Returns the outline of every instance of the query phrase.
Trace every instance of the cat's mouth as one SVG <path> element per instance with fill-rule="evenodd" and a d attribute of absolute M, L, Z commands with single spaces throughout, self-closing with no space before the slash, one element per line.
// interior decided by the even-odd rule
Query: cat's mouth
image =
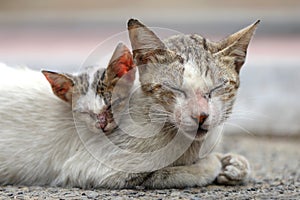
<path fill-rule="evenodd" d="M 199 125 L 197 129 L 189 130 L 191 131 L 187 130 L 184 130 L 185 134 L 186 132 L 188 136 L 192 136 L 194 140 L 195 139 L 200 139 L 204 137 L 208 132 L 210 130 L 201 127 L 201 125 Z"/>
<path fill-rule="evenodd" d="M 200 136 L 204 136 L 206 133 L 207 135 L 208 129 L 205 129 L 201 127 L 201 125 L 198 126 L 200 127 L 198 127 L 196 136 L 199 137 Z"/>

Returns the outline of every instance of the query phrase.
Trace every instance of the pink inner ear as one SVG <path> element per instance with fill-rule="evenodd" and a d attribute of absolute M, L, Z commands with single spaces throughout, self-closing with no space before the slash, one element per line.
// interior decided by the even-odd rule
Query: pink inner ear
<path fill-rule="evenodd" d="M 73 84 L 69 79 L 62 75 L 57 73 L 51 72 L 47 72 L 43 71 L 43 73 L 50 84 L 55 95 L 56 95 L 63 100 L 69 102 L 70 99 L 68 98 L 67 94 L 71 88 L 72 88 Z"/>
<path fill-rule="evenodd" d="M 120 58 L 119 56 L 119 59 L 116 65 L 115 66 L 115 70 L 114 70 L 116 74 L 119 78 L 121 77 L 133 68 L 134 66 L 133 60 L 131 54 L 128 52 L 124 53 Z"/>

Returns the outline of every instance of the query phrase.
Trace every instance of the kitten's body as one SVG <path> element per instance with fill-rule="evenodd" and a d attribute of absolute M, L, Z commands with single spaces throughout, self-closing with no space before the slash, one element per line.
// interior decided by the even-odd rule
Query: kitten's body
<path fill-rule="evenodd" d="M 117 112 L 113 114 L 119 123 L 119 127 L 106 137 L 102 134 L 98 135 L 91 131 L 80 120 L 76 121 L 77 130 L 72 119 L 72 114 L 64 104 L 53 97 L 45 81 L 42 96 L 53 100 L 40 108 L 38 118 L 41 118 L 41 112 L 47 104 L 57 104 L 49 108 L 48 113 L 58 106 L 59 116 L 52 112 L 54 116 L 51 123 L 43 125 L 44 120 L 37 124 L 39 130 L 54 130 L 35 134 L 32 128 L 36 121 L 32 122 L 21 121 L 13 130 L 8 126 L 9 132 L 0 135 L 0 149 L 5 149 L 9 147 L 7 151 L 0 150 L 0 178 L 1 184 L 11 184 L 15 183 L 31 185 L 44 184 L 63 186 L 96 187 L 113 188 L 127 188 L 139 186 L 144 186 L 150 188 L 160 188 L 202 186 L 212 183 L 215 179 L 218 183 L 231 184 L 243 183 L 249 176 L 249 164 L 242 156 L 234 155 L 209 154 L 200 160 L 199 155 L 200 150 L 207 151 L 206 147 L 212 148 L 217 136 L 213 130 L 226 119 L 230 112 L 238 84 L 238 72 L 244 61 L 245 52 L 254 30 L 254 25 L 238 38 L 234 38 L 218 44 L 208 43 L 200 37 L 196 39 L 191 36 L 178 36 L 168 39 L 164 44 L 150 31 L 141 24 L 135 20 L 129 20 L 129 35 L 131 39 L 135 61 L 139 66 L 138 71 L 140 76 L 134 92 L 129 102 L 129 112 Z M 33 100 L 24 98 L 24 88 L 31 94 L 40 94 L 34 89 L 35 83 L 17 91 L 23 106 L 25 99 L 29 105 Z M 1 102 L 0 112 L 8 114 L 7 120 L 1 121 L 1 125 L 14 120 L 15 114 L 10 112 Z M 63 124 L 67 127 L 58 130 L 59 124 Z M 24 130 L 28 130 L 24 137 L 20 137 Z M 41 76 L 36 75 L 36 81 L 41 81 Z M 225 90 L 214 92 L 220 88 L 219 83 Z M 35 107 L 31 110 L 26 108 L 26 112 L 31 111 L 35 113 Z M 208 103 L 208 97 L 212 101 L 213 107 Z M 152 105 L 158 105 L 160 109 L 156 110 Z M 33 150 L 31 142 L 37 145 Z M 43 101 L 43 97 L 36 97 L 36 102 L 39 98 Z M 10 100 L 5 96 L 4 102 Z M 222 78 L 226 78 L 227 82 L 223 82 Z M 62 119 L 69 120 L 62 123 Z M 23 145 L 24 140 L 29 142 Z M 26 118 L 25 113 L 21 118 Z M 163 63 L 164 67 L 158 66 Z M 19 161 L 20 156 L 24 157 Z"/>
<path fill-rule="evenodd" d="M 0 139 L 0 179 L 2 184 L 29 184 L 34 183 L 39 185 L 50 184 L 53 178 L 60 174 L 61 163 L 74 154 L 81 144 L 76 135 L 76 131 L 72 114 L 70 107 L 53 95 L 49 84 L 41 73 L 27 69 L 13 69 L 2 65 L 0 76 L 0 89 L 1 93 L 0 98 L 0 113 L 1 118 L 0 123 L 1 130 Z"/>
<path fill-rule="evenodd" d="M 100 168 L 99 161 L 89 151 L 85 145 L 96 152 L 100 152 L 104 159 L 109 156 L 110 143 L 100 138 L 112 133 L 116 126 L 115 122 L 107 121 L 107 132 L 103 132 L 97 125 L 97 115 L 112 111 L 108 108 L 114 101 L 111 95 L 114 85 L 123 74 L 125 69 L 132 69 L 133 65 L 131 55 L 128 49 L 122 45 L 118 45 L 107 69 L 101 68 L 90 68 L 79 75 L 61 74 L 47 71 L 39 72 L 24 68 L 11 68 L 3 64 L 0 65 L 0 117 L 0 184 L 42 185 L 92 187 L 106 186 L 103 181 L 111 170 L 104 166 Z M 121 90 L 115 94 L 122 98 L 114 108 L 122 109 L 122 100 L 130 89 L 130 83 L 134 80 L 134 76 L 128 75 L 121 86 Z M 84 124 L 83 131 L 77 131 L 82 130 L 81 124 Z"/>

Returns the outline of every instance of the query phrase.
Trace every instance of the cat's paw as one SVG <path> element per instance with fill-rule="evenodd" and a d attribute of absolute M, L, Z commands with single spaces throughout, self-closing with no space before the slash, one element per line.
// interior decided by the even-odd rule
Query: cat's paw
<path fill-rule="evenodd" d="M 219 158 L 222 164 L 222 168 L 220 174 L 217 176 L 216 181 L 218 184 L 229 185 L 236 185 L 245 183 L 249 178 L 250 176 L 250 172 L 251 172 L 249 163 L 246 158 L 240 155 L 232 154 L 227 154 Z"/>

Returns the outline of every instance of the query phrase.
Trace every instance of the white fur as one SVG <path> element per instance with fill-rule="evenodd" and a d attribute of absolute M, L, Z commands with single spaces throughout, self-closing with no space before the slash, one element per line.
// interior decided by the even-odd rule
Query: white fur
<path fill-rule="evenodd" d="M 0 113 L 1 117 L 0 124 L 0 177 L 1 183 L 40 184 L 49 184 L 52 180 L 60 171 L 61 163 L 68 158 L 69 154 L 76 149 L 81 144 L 76 137 L 76 133 L 70 107 L 53 95 L 49 84 L 41 73 L 24 68 L 20 69 L 13 69 L 1 64 L 0 83 Z"/>
<path fill-rule="evenodd" d="M 213 128 L 217 126 L 221 123 L 224 116 L 223 109 L 224 111 L 224 102 L 220 98 L 220 96 L 212 96 L 212 98 L 208 100 L 203 100 L 204 96 L 208 94 L 216 85 L 210 77 L 204 77 L 204 73 L 200 73 L 199 68 L 196 64 L 191 61 L 185 64 L 183 90 L 188 94 L 188 99 L 182 99 L 178 98 L 177 100 L 178 106 L 186 105 L 187 107 L 186 109 L 182 109 L 185 111 L 183 118 L 188 123 L 192 123 L 193 120 L 189 117 L 197 114 L 198 113 L 204 112 L 210 115 L 203 125 L 203 128 L 208 129 Z M 207 101 L 207 106 L 205 102 L 205 101 Z"/>
<path fill-rule="evenodd" d="M 63 186 L 77 186 L 85 188 L 93 187 L 118 188 L 133 187 L 139 185 L 155 188 L 202 186 L 213 182 L 221 171 L 221 163 L 218 157 L 211 155 L 199 161 L 198 149 L 200 143 L 196 143 L 189 147 L 192 141 L 180 133 L 174 138 L 167 132 L 155 135 L 152 139 L 134 138 L 119 129 L 107 137 L 103 133 L 96 134 L 90 131 L 80 119 L 74 118 L 70 106 L 53 95 L 49 84 L 40 72 L 33 71 L 25 68 L 21 69 L 13 69 L 1 64 L 0 71 L 0 184 L 46 185 Z M 138 97 L 134 99 L 137 103 L 142 97 L 144 105 L 152 103 L 150 99 L 146 99 L 138 89 Z M 144 113 L 137 115 L 138 120 L 143 121 Z M 152 130 L 145 129 L 142 134 L 147 136 L 147 130 L 150 134 Z M 140 105 L 134 102 L 136 109 L 143 109 Z M 126 117 L 122 123 L 127 124 Z M 164 174 L 168 174 L 167 180 Z M 149 174 L 150 170 L 154 173 Z"/>
<path fill-rule="evenodd" d="M 100 159 L 108 159 L 112 153 L 113 149 L 109 148 L 110 143 L 91 132 L 85 127 L 79 126 L 78 129 L 83 131 L 77 132 L 70 106 L 59 99 L 52 93 L 50 85 L 41 73 L 24 68 L 20 69 L 16 69 L 10 68 L 2 64 L 0 76 L 0 113 L 1 117 L 0 124 L 0 184 L 50 185 L 75 186 L 88 187 L 91 185 L 95 187 L 105 186 L 110 187 L 122 187 L 116 184 L 108 185 L 103 182 L 107 176 L 111 175 L 112 169 L 106 167 L 100 163 L 96 156 L 90 154 L 99 150 L 99 155 L 104 156 Z M 122 182 L 116 179 L 115 182 Z"/>

